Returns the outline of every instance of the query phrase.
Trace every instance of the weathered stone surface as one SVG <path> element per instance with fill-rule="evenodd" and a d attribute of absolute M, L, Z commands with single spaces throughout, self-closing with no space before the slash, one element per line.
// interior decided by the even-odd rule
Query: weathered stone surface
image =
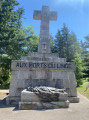
<path fill-rule="evenodd" d="M 67 71 L 61 70 L 62 69 L 56 71 L 52 69 L 51 68 L 48 72 L 48 70 L 43 70 L 41 69 L 37 70 L 35 69 L 30 71 L 28 70 L 20 70 L 12 71 L 12 75 L 10 87 L 10 96 L 21 96 L 21 91 L 31 85 L 32 86 L 37 86 L 41 85 L 44 86 L 48 86 L 64 89 L 62 88 L 66 89 L 67 93 L 68 91 L 68 96 L 72 96 L 75 97 L 77 96 L 76 85 L 75 77 L 74 72 L 70 70 L 65 70 Z"/>
<path fill-rule="evenodd" d="M 47 62 L 39 61 L 36 62 L 36 61 L 31 62 L 33 61 L 29 61 L 17 60 L 18 61 L 15 60 L 13 61 L 12 62 L 12 68 L 11 66 L 12 70 L 36 70 L 37 68 L 37 70 L 41 69 L 50 70 L 50 69 L 57 70 L 65 70 L 65 71 L 69 70 L 74 71 L 75 67 L 75 65 L 72 61 L 71 63 L 69 62 L 62 63 L 58 62 L 54 62 L 54 59 L 52 62 L 46 61 Z"/>
<path fill-rule="evenodd" d="M 50 12 L 49 9 L 49 7 L 47 6 L 43 6 L 42 9 L 42 11 L 34 11 L 34 13 L 33 18 L 37 20 L 41 20 L 40 35 L 39 43 L 38 48 L 38 53 L 50 53 L 51 51 L 50 46 L 49 31 L 49 20 L 56 20 L 57 18 L 57 13 L 53 11 L 54 12 Z"/>
<path fill-rule="evenodd" d="M 33 86 L 40 86 L 38 85 L 46 86 L 55 87 L 60 89 L 64 89 L 62 88 L 66 89 L 67 93 L 68 91 L 68 96 L 72 96 L 75 97 L 77 96 L 76 85 L 75 76 L 73 71 L 69 70 L 64 70 L 66 71 L 59 69 L 61 70 L 56 70 L 56 71 L 52 69 L 48 70 L 38 69 L 40 70 L 33 69 L 35 70 L 28 71 L 30 70 L 18 70 L 12 71 L 12 75 L 10 87 L 10 96 L 21 96 L 21 91 L 31 85 L 31 86 L 35 87 Z"/>
<path fill-rule="evenodd" d="M 10 86 L 10 91 L 9 96 L 7 99 L 7 103 L 12 103 L 10 102 L 13 98 L 13 100 L 17 100 L 14 98 L 18 97 L 21 98 L 21 92 L 25 89 L 30 86 L 34 87 L 39 86 L 43 86 L 52 87 L 60 89 L 65 89 L 68 94 L 68 96 L 72 102 L 78 102 L 79 98 L 77 98 L 76 83 L 74 71 L 75 67 L 74 63 L 70 62 L 66 62 L 66 58 L 60 58 L 59 59 L 58 54 L 52 53 L 50 53 L 50 49 L 49 32 L 49 20 L 55 20 L 57 19 L 57 15 L 55 12 L 51 12 L 49 11 L 49 7 L 45 6 L 43 6 L 42 11 L 35 11 L 34 14 L 34 18 L 37 19 L 41 19 L 41 27 L 40 38 L 38 48 L 39 53 L 30 53 L 29 56 L 24 56 L 20 59 L 22 60 L 16 60 L 12 61 L 11 67 L 12 69 L 12 74 Z M 64 94 L 64 96 L 60 94 L 59 100 L 67 100 L 67 95 Z M 24 93 L 22 94 L 26 97 L 27 97 Z M 26 99 L 30 99 L 29 97 Z"/>
<path fill-rule="evenodd" d="M 19 102 L 19 109 L 25 110 L 26 109 L 38 109 L 38 105 L 40 110 L 41 108 L 39 102 Z"/>
<path fill-rule="evenodd" d="M 72 103 L 79 103 L 80 99 L 79 97 L 68 97 L 69 102 Z"/>
<path fill-rule="evenodd" d="M 19 104 L 19 101 L 22 99 L 19 97 L 15 97 L 17 96 L 13 97 L 9 96 L 6 98 L 6 103 L 7 105 L 12 104 Z"/>
<path fill-rule="evenodd" d="M 55 101 L 59 101 L 59 97 L 62 101 L 62 98 L 64 101 L 66 99 L 63 99 L 63 98 L 67 97 L 66 98 L 67 101 L 68 94 L 65 92 L 64 91 L 66 90 L 62 89 L 58 89 L 51 87 L 42 86 L 38 87 L 40 86 L 36 87 L 30 87 L 32 86 L 28 87 L 27 91 L 30 91 L 34 93 L 38 96 L 39 99 L 40 97 L 40 101 L 47 102 Z"/>
<path fill-rule="evenodd" d="M 64 93 L 64 90 L 60 89 L 58 89 L 50 87 L 41 87 L 43 86 L 40 87 L 30 88 L 29 91 L 27 90 L 26 89 L 21 92 L 21 101 L 31 101 L 29 102 L 34 101 L 36 101 L 34 102 L 39 101 L 49 102 L 54 101 L 60 101 L 58 100 L 62 101 L 66 101 L 68 99 L 68 95 L 65 91 Z"/>
<path fill-rule="evenodd" d="M 69 101 L 67 100 L 68 98 L 68 94 L 62 89 L 58 89 L 50 87 L 46 87 L 43 86 L 39 87 L 34 87 L 36 88 L 31 87 L 26 90 L 26 89 L 22 91 L 21 96 L 21 102 L 19 102 L 19 109 L 43 109 L 58 108 L 62 107 L 64 108 L 69 107 Z"/>
<path fill-rule="evenodd" d="M 32 57 L 36 57 L 37 59 L 37 57 L 41 58 L 39 57 L 44 58 L 58 58 L 59 56 L 59 54 L 57 53 L 42 53 L 44 54 L 36 52 L 31 53 L 30 51 L 28 58 L 29 56 Z M 65 57 L 64 59 L 66 59 Z M 26 56 L 25 55 L 25 57 L 26 57 Z"/>
<path fill-rule="evenodd" d="M 21 96 L 21 101 L 25 101 L 26 102 L 27 101 L 32 102 L 32 101 L 36 102 L 40 101 L 40 98 L 33 92 L 27 91 L 26 89 L 22 91 Z"/>
<path fill-rule="evenodd" d="M 34 109 L 51 109 L 64 108 L 68 108 L 69 106 L 69 101 L 64 101 L 66 102 L 62 101 L 57 101 L 59 102 L 19 102 L 19 109 L 23 109 L 23 110 L 28 109 L 32 110 L 31 109 L 33 110 Z"/>
<path fill-rule="evenodd" d="M 65 93 L 60 93 L 59 97 L 59 101 L 67 101 L 68 99 L 68 93 L 64 92 Z"/>
<path fill-rule="evenodd" d="M 37 61 L 43 61 L 56 62 L 65 63 L 66 62 L 66 58 L 59 58 L 59 55 L 56 53 L 46 53 L 40 54 L 42 53 L 32 52 L 34 53 L 29 53 L 29 56 L 22 56 L 21 59 L 22 60 Z"/>

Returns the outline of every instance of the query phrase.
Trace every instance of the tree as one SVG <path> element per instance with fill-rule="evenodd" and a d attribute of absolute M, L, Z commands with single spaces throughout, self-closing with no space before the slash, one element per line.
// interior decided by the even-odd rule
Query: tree
<path fill-rule="evenodd" d="M 66 58 L 68 62 L 74 61 L 76 66 L 75 67 L 75 73 L 77 84 L 78 86 L 82 84 L 82 79 L 85 74 L 84 73 L 84 69 L 86 69 L 86 68 L 83 62 L 84 62 L 83 59 L 82 54 L 82 50 L 80 44 L 77 40 L 77 39 L 76 35 L 72 32 L 70 32 L 68 28 L 67 28 L 65 24 L 64 24 L 62 29 L 57 32 L 55 41 L 54 46 L 54 51 L 58 53 L 59 53 L 59 57 L 64 58 Z"/>
<path fill-rule="evenodd" d="M 67 28 L 65 24 L 64 25 L 63 27 L 60 31 L 59 29 L 56 35 L 56 39 L 54 45 L 55 43 L 55 50 L 54 51 L 59 53 L 59 57 L 66 58 L 68 62 L 72 61 L 75 57 L 76 52 L 80 53 L 81 49 L 80 51 L 80 46 L 79 42 L 78 42 L 75 34 L 70 32 L 68 28 Z"/>
<path fill-rule="evenodd" d="M 37 49 L 38 49 L 39 36 L 38 35 L 35 35 L 35 32 L 34 32 L 33 27 L 29 26 L 27 28 L 23 28 L 22 31 L 24 33 L 22 35 L 20 35 L 20 37 L 22 36 L 22 38 L 24 38 L 24 44 L 26 45 L 24 47 L 25 49 L 24 50 L 25 50 L 25 55 L 28 55 L 29 52 L 37 52 Z M 22 35 L 23 35 L 23 36 Z"/>
<path fill-rule="evenodd" d="M 82 52 L 83 62 L 85 66 L 84 73 L 85 73 L 84 77 L 89 77 L 89 35 L 85 37 L 85 41 L 81 41 L 81 46 Z"/>
<path fill-rule="evenodd" d="M 83 79 L 82 79 L 84 74 L 83 70 L 84 71 L 83 61 L 82 60 L 81 54 L 79 54 L 77 53 L 75 58 L 74 61 L 76 66 L 75 67 L 75 74 L 77 83 L 77 87 L 78 86 L 82 85 L 83 81 Z"/>
<path fill-rule="evenodd" d="M 1 1 L 0 2 L 0 20 L 0 80 L 1 88 L 5 88 L 9 85 L 9 81 L 11 72 L 11 60 L 18 59 L 20 59 L 21 56 L 26 55 L 31 51 L 37 51 L 37 45 L 39 37 L 35 35 L 35 34 L 31 27 L 23 29 L 21 24 L 21 20 L 24 10 L 23 8 L 18 8 L 16 11 L 15 6 L 19 5 L 17 4 L 19 3 L 15 0 L 3 0 Z"/>
<path fill-rule="evenodd" d="M 37 51 L 39 36 L 35 35 L 34 31 L 33 31 L 32 27 L 24 28 L 22 28 L 21 21 L 21 20 L 24 10 L 23 8 L 18 8 L 18 10 L 13 9 L 18 5 L 18 2 L 15 0 L 2 0 L 0 6 L 0 37 L 0 80 L 1 88 L 6 88 L 7 85 L 9 85 L 9 81 L 11 72 L 11 60 L 14 59 L 20 59 L 20 57 L 24 55 L 28 55 L 28 52 L 35 52 Z"/>
<path fill-rule="evenodd" d="M 18 40 L 18 36 L 20 31 L 19 26 L 21 17 L 23 13 L 23 10 L 19 10 L 19 11 L 14 10 L 16 5 L 17 6 L 20 4 L 15 0 L 2 0 L 0 6 L 0 19 L 1 17 L 0 22 L 0 53 L 1 55 L 5 54 L 9 55 L 12 60 L 13 56 L 17 57 L 15 56 L 19 57 L 18 51 L 22 50 L 21 49 L 21 43 L 19 38 Z"/>
<path fill-rule="evenodd" d="M 23 42 L 19 39 L 20 25 L 21 27 L 20 20 L 24 10 L 21 9 L 15 10 L 15 7 L 19 5 L 19 3 L 15 0 L 1 0 L 0 3 L 0 83 L 3 85 L 0 87 L 6 87 L 4 86 L 8 84 L 8 80 L 10 77 L 10 64 L 12 59 L 15 59 L 20 57 L 20 52 L 18 52 L 23 50 L 22 45 L 23 47 Z"/>

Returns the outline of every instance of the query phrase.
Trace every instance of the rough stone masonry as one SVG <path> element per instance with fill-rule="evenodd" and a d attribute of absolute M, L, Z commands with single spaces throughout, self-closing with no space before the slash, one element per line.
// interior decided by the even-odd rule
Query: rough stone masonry
<path fill-rule="evenodd" d="M 21 99 L 21 92 L 25 89 L 30 86 L 34 87 L 39 86 L 43 86 L 52 87 L 60 89 L 65 89 L 68 94 L 68 100 L 71 102 L 79 102 L 79 98 L 77 97 L 76 84 L 75 75 L 74 73 L 75 67 L 74 63 L 70 62 L 66 62 L 66 58 L 59 58 L 58 54 L 52 53 L 51 52 L 49 36 L 49 21 L 52 20 L 56 20 L 57 18 L 57 13 L 55 12 L 50 12 L 48 6 L 43 6 L 42 9 L 42 11 L 34 11 L 34 16 L 33 14 L 34 19 L 41 20 L 40 36 L 38 48 L 38 52 L 36 53 L 30 53 L 28 54 L 30 55 L 21 57 L 21 60 L 13 60 L 11 65 L 12 73 L 11 81 L 10 86 L 9 95 L 6 100 L 7 102 L 7 104 L 17 104 Z"/>
<path fill-rule="evenodd" d="M 42 9 L 42 11 L 34 11 L 34 16 L 33 14 L 34 19 L 39 20 L 41 20 L 40 32 L 40 36 L 38 48 L 38 52 L 41 53 L 50 53 L 51 51 L 50 47 L 49 32 L 49 21 L 52 20 L 53 20 L 53 21 L 57 19 L 57 13 L 55 12 L 51 12 L 49 11 L 49 7 L 47 6 L 43 6 Z"/>

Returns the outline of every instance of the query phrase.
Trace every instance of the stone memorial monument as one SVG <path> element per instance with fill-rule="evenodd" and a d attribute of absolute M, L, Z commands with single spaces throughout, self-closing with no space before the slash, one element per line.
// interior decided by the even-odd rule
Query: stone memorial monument
<path fill-rule="evenodd" d="M 34 11 L 34 13 L 33 18 L 37 20 L 41 20 L 40 33 L 39 43 L 38 48 L 38 52 L 36 53 L 29 53 L 29 56 L 24 56 L 20 59 L 22 60 L 13 60 L 11 65 L 12 73 L 11 81 L 10 86 L 9 96 L 6 98 L 7 104 L 19 104 L 19 108 L 22 109 L 28 109 L 47 108 L 57 108 L 57 106 L 60 107 L 67 107 L 69 106 L 69 102 L 79 102 L 79 98 L 77 97 L 76 84 L 74 71 L 75 69 L 75 64 L 72 62 L 66 62 L 66 58 L 59 58 L 58 54 L 52 53 L 51 52 L 49 34 L 49 21 L 52 20 L 56 20 L 57 18 L 57 13 L 55 12 L 50 12 L 48 6 L 43 6 L 42 9 L 42 11 Z M 50 96 L 50 98 L 53 98 L 53 101 L 48 101 L 47 96 Z M 44 99 L 46 95 L 46 102 L 44 102 L 43 97 Z M 28 90 L 28 87 L 30 87 L 30 90 Z M 34 93 L 34 89 L 38 91 L 36 91 Z M 54 100 L 54 97 L 56 97 L 56 100 Z M 50 94 L 51 92 L 51 96 Z"/>

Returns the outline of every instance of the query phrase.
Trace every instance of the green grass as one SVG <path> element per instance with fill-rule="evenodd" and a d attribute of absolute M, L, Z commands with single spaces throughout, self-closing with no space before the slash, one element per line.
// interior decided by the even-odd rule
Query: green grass
<path fill-rule="evenodd" d="M 89 82 L 84 82 L 82 86 L 81 84 L 81 86 L 77 88 L 77 91 L 85 96 L 89 99 L 89 89 L 85 92 L 84 92 L 86 88 L 86 86 Z"/>

